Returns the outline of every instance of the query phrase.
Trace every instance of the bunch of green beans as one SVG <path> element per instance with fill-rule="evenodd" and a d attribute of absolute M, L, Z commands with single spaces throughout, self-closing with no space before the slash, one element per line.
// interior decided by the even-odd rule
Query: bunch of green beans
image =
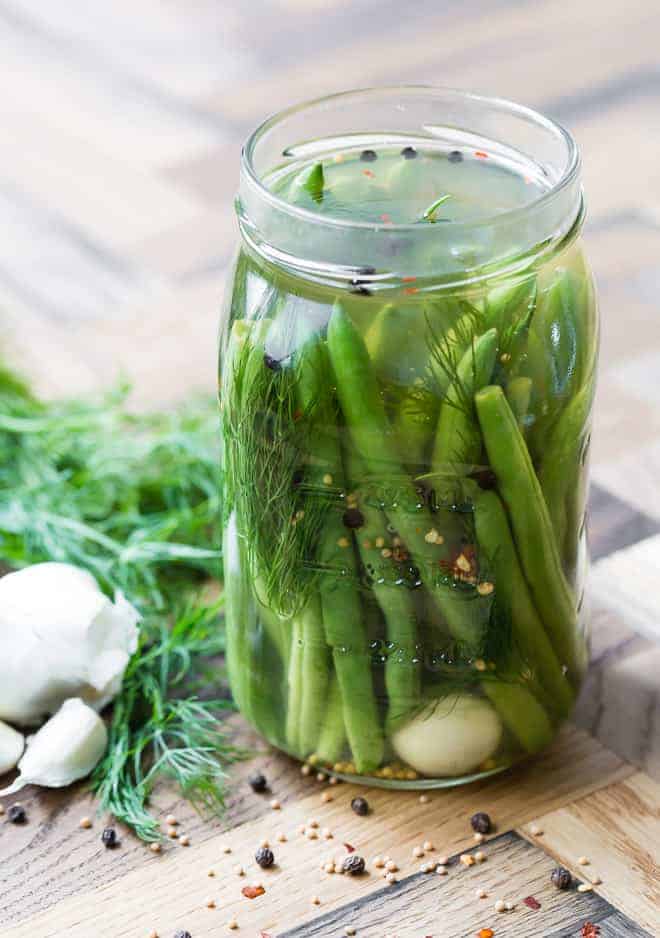
<path fill-rule="evenodd" d="M 225 543 L 228 661 L 234 694 L 241 710 L 270 741 L 299 757 L 350 772 L 413 779 L 416 769 L 396 761 L 396 733 L 439 701 L 457 694 L 481 699 L 494 709 L 503 727 L 499 758 L 502 764 L 545 747 L 573 705 L 586 660 L 577 557 L 584 525 L 586 464 L 594 367 L 591 296 L 578 264 L 568 265 L 458 298 L 379 303 L 375 297 L 346 294 L 308 308 L 301 297 L 273 296 L 248 320 L 235 319 L 224 354 L 222 397 L 226 470 L 243 484 L 229 484 Z M 261 453 L 257 429 L 270 435 Z"/>

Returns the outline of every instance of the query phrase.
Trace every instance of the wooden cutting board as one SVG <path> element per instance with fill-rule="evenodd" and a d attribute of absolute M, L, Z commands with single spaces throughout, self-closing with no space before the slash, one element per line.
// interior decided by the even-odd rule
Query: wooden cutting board
<path fill-rule="evenodd" d="M 494 938 L 568 938 L 572 936 L 635 938 L 660 935 L 660 783 L 611 750 L 613 746 L 655 774 L 654 754 L 660 750 L 657 692 L 657 646 L 636 634 L 596 596 L 594 662 L 576 719 L 591 732 L 569 726 L 548 753 L 527 765 L 476 785 L 430 794 L 423 804 L 418 794 L 359 789 L 302 776 L 298 765 L 271 751 L 256 758 L 271 783 L 268 795 L 254 795 L 243 779 L 254 763 L 236 768 L 233 801 L 223 822 L 204 823 L 165 789 L 155 799 L 164 816 L 174 810 L 191 842 L 187 847 L 172 841 L 156 856 L 124 831 L 120 848 L 109 852 L 100 845 L 101 819 L 89 830 L 79 828 L 80 817 L 93 811 L 85 794 L 31 792 L 24 800 L 31 820 L 24 828 L 0 823 L 2 938 L 146 938 L 153 933 L 168 938 L 184 928 L 195 938 L 235 934 L 259 938 L 338 938 L 352 930 L 363 938 L 469 938 L 491 928 Z M 606 558 L 616 550 L 637 552 L 654 543 L 655 524 L 599 490 L 593 498 L 595 555 Z M 350 846 L 367 861 L 367 874 L 357 877 L 327 873 L 320 865 L 347 857 Z M 476 845 L 468 819 L 477 810 L 490 813 L 497 828 L 484 844 Z M 557 862 L 571 869 L 577 882 L 568 892 L 558 892 L 549 879 Z M 270 841 L 277 864 L 263 872 L 253 858 L 263 839 Z M 373 860 L 388 855 L 397 864 L 396 883 L 388 885 Z M 356 817 L 349 804 L 358 791 L 369 799 L 369 816 Z M 420 871 L 420 865 L 447 857 L 447 874 Z M 484 861 L 466 867 L 459 855 L 482 851 Z M 263 885 L 264 893 L 250 900 L 241 893 L 245 885 Z M 413 849 L 428 840 L 434 847 L 414 858 Z M 514 906 L 510 911 L 496 912 L 498 898 Z M 591 892 L 578 891 L 577 883 L 597 883 Z"/>

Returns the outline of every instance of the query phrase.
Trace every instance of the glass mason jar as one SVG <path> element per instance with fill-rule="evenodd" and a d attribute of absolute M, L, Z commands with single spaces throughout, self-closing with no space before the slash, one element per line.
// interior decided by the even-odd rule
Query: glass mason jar
<path fill-rule="evenodd" d="M 453 785 L 498 772 L 547 746 L 572 708 L 588 661 L 585 606 L 587 465 L 598 334 L 594 287 L 580 242 L 583 212 L 578 153 L 572 137 L 556 123 L 510 102 L 424 86 L 349 92 L 298 106 L 264 122 L 244 147 L 237 209 L 241 242 L 221 329 L 221 402 L 224 449 L 224 552 L 228 667 L 235 700 L 244 715 L 271 744 L 330 772 L 379 785 L 426 788 Z"/>

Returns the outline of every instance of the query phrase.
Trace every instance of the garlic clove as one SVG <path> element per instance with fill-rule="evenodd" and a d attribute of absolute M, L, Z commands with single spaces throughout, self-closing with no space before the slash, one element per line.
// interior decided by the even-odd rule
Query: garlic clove
<path fill-rule="evenodd" d="M 139 612 L 118 592 L 113 603 L 100 589 L 92 575 L 70 564 L 50 562 L 34 565 L 0 578 L 0 718 L 22 725 L 36 725 L 48 714 L 54 713 L 67 698 L 80 697 L 99 710 L 117 694 L 130 656 L 137 648 Z"/>
<path fill-rule="evenodd" d="M 17 764 L 25 748 L 25 740 L 23 735 L 5 723 L 0 721 L 0 776 L 14 768 Z"/>
<path fill-rule="evenodd" d="M 48 720 L 28 741 L 27 748 L 18 765 L 20 776 L 7 788 L 0 791 L 0 795 L 12 794 L 30 784 L 52 787 L 63 787 L 86 776 L 92 771 L 103 755 L 107 746 L 108 736 L 105 724 L 95 711 L 79 698 L 73 698 L 65 701 L 55 715 Z"/>
<path fill-rule="evenodd" d="M 458 776 L 470 773 L 495 752 L 500 742 L 503 728 L 499 717 L 489 702 L 482 698 L 466 694 L 453 694 L 434 702 L 398 730 L 392 738 L 392 744 L 397 756 L 421 774 L 432 777 Z"/>

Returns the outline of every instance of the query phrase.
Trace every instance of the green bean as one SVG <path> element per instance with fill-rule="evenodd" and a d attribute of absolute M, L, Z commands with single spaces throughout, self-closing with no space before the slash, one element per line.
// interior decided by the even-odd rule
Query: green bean
<path fill-rule="evenodd" d="M 575 514 L 582 515 L 584 508 L 584 496 L 582 478 L 585 473 L 582 465 L 593 398 L 593 385 L 589 383 L 581 388 L 562 413 L 549 435 L 544 451 L 539 478 L 555 533 L 557 542 L 563 550 L 564 565 L 567 572 L 573 569 L 576 561 L 578 537 L 582 519 Z"/>
<path fill-rule="evenodd" d="M 460 499 L 460 478 L 468 475 L 479 462 L 482 448 L 482 441 L 474 414 L 473 400 L 475 392 L 490 381 L 497 352 L 497 330 L 491 329 L 483 335 L 473 340 L 459 362 L 456 375 L 448 390 L 446 398 L 440 409 L 439 419 L 434 441 L 431 468 L 432 474 L 435 478 L 435 491 L 440 501 L 452 504 Z"/>
<path fill-rule="evenodd" d="M 319 561 L 321 566 L 320 591 L 323 624 L 327 643 L 332 650 L 337 675 L 344 702 L 344 720 L 357 771 L 367 771 L 380 765 L 383 753 L 383 738 L 376 704 L 366 628 L 359 596 L 356 559 L 350 538 L 342 520 L 343 506 L 334 502 L 329 507 L 320 550 Z M 335 490 L 345 490 L 342 455 L 336 422 L 328 423 L 336 417 L 330 396 L 332 387 L 326 350 L 319 336 L 307 342 L 302 352 L 299 387 L 302 402 L 306 406 L 314 405 L 320 423 L 319 432 L 313 438 L 315 462 L 309 467 L 311 485 L 328 488 L 325 479 L 331 474 Z M 311 703 L 313 691 L 311 687 L 302 699 Z"/>
<path fill-rule="evenodd" d="M 354 552 L 339 512 L 333 509 L 327 521 L 319 559 L 324 570 L 320 583 L 320 591 L 326 640 L 331 649 L 343 702 L 344 723 L 356 767 L 359 772 L 371 771 L 380 765 L 384 751 L 383 735 L 374 693 L 371 660 L 357 585 L 357 572 Z"/>
<path fill-rule="evenodd" d="M 437 571 L 440 558 L 434 546 L 424 539 L 435 527 L 435 518 L 424 507 L 416 507 L 410 512 L 403 503 L 408 497 L 417 506 L 419 498 L 399 460 L 396 443 L 387 419 L 383 402 L 364 342 L 341 306 L 336 304 L 328 326 L 328 348 L 335 375 L 338 396 L 351 437 L 369 475 L 397 482 L 405 490 L 401 498 L 397 497 L 384 505 L 384 511 L 406 545 L 420 571 L 420 575 L 431 592 L 452 633 L 457 640 L 474 650 L 480 647 L 487 621 L 489 603 L 480 601 L 474 589 L 465 593 L 459 588 L 438 581 Z"/>
<path fill-rule="evenodd" d="M 337 676 L 333 671 L 330 683 L 323 724 L 320 733 L 316 750 L 316 754 L 321 761 L 332 765 L 341 759 L 346 743 L 346 733 L 344 720 L 343 699 Z"/>
<path fill-rule="evenodd" d="M 388 558 L 382 558 L 378 543 L 390 543 L 391 537 L 387 530 L 387 520 L 380 510 L 372 505 L 364 486 L 364 470 L 356 453 L 351 447 L 347 455 L 347 469 L 350 490 L 359 496 L 359 511 L 363 522 L 356 533 L 356 541 L 362 566 L 368 574 L 371 587 L 385 619 L 387 630 L 388 653 L 385 665 L 385 682 L 388 698 L 388 715 L 387 722 L 389 731 L 419 703 L 421 682 L 421 660 L 419 656 L 416 609 L 411 592 L 395 562 Z"/>
<path fill-rule="evenodd" d="M 574 703 L 574 692 L 562 670 L 546 631 L 535 607 L 522 571 L 505 511 L 499 496 L 493 491 L 480 491 L 475 499 L 475 523 L 478 542 L 493 572 L 496 592 L 496 603 L 507 621 L 511 622 L 514 644 L 524 660 L 524 666 L 519 665 L 516 670 L 519 675 L 526 669 L 531 670 L 533 679 L 539 682 L 549 696 L 553 709 L 563 717 L 569 713 Z M 520 716 L 523 721 L 526 717 L 522 710 Z"/>
<path fill-rule="evenodd" d="M 524 440 L 501 386 L 490 386 L 476 393 L 475 402 L 489 461 L 496 475 L 500 492 L 507 508 L 524 572 L 541 617 L 553 639 L 560 662 L 568 668 L 572 676 L 578 677 L 580 670 L 575 635 L 576 610 L 575 599 L 564 574 L 551 522 L 540 485 L 537 478 Z"/>
<path fill-rule="evenodd" d="M 547 746 L 554 738 L 554 728 L 544 708 L 527 686 L 521 683 L 520 672 L 515 669 L 522 666 L 512 657 L 510 661 L 511 679 L 489 678 L 482 683 L 483 690 L 494 705 L 505 724 L 513 733 L 527 752 L 535 753 Z"/>
<path fill-rule="evenodd" d="M 326 705 L 326 695 L 330 679 L 330 655 L 325 640 L 320 599 L 316 596 L 301 615 L 302 635 L 302 699 L 299 716 L 300 754 L 304 756 L 314 751 L 317 745 Z"/>
<path fill-rule="evenodd" d="M 507 399 L 516 418 L 519 427 L 524 437 L 527 429 L 526 422 L 529 410 L 532 393 L 532 381 L 529 377 L 523 376 L 519 376 L 512 379 L 507 383 L 505 391 Z"/>

